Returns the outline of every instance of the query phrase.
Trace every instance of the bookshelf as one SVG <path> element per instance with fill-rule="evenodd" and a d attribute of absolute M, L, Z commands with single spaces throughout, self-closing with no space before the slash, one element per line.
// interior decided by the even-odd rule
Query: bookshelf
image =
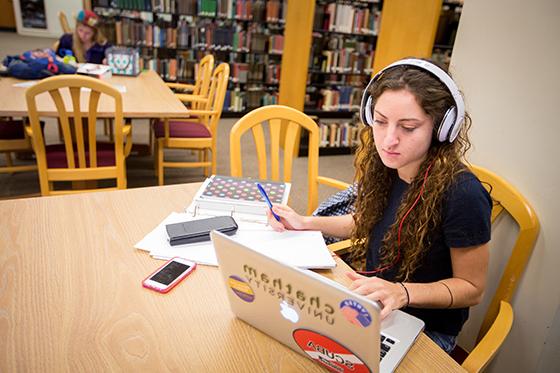
<path fill-rule="evenodd" d="M 192 83 L 195 76 L 197 62 L 206 54 L 213 53 L 217 64 L 225 62 L 230 64 L 231 77 L 224 105 L 224 112 L 238 116 L 260 106 L 278 103 L 279 78 L 282 58 L 284 24 L 287 0 L 93 0 L 92 7 L 102 18 L 101 28 L 112 44 L 122 46 L 139 48 L 143 67 L 154 70 L 166 81 Z"/>
<path fill-rule="evenodd" d="M 451 56 L 460 18 L 462 12 L 463 0 L 445 0 L 443 3 L 435 37 L 432 55 L 432 59 L 437 62 L 446 67 L 448 67 L 450 62 Z"/>
<path fill-rule="evenodd" d="M 320 154 L 349 154 L 356 148 L 344 141 L 338 142 L 340 129 L 336 128 L 332 123 L 345 127 L 348 121 L 357 126 L 359 122 L 356 112 L 359 108 L 362 91 L 372 74 L 394 61 L 409 56 L 430 57 L 443 65 L 448 65 L 464 0 L 394 0 L 387 2 L 373 0 L 369 1 L 316 0 L 316 4 L 313 31 L 313 45 L 309 65 L 305 112 L 313 111 L 321 128 L 327 132 L 327 143 L 323 140 Z M 305 155 L 306 151 L 303 138 L 298 155 Z"/>
<path fill-rule="evenodd" d="M 312 31 L 312 43 L 308 66 L 304 112 L 315 117 L 321 129 L 321 140 L 320 155 L 348 154 L 356 147 L 351 133 L 357 133 L 359 119 L 356 114 L 360 107 L 361 95 L 371 76 L 381 16 L 382 1 L 365 0 L 359 1 L 333 0 L 316 0 L 315 4 Z M 306 154 L 305 138 L 302 138 L 298 155 L 302 156 Z"/>

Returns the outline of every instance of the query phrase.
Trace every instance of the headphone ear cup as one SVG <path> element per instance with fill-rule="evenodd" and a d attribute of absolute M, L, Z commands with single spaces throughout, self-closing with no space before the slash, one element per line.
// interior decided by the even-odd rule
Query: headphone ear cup
<path fill-rule="evenodd" d="M 372 107 L 372 98 L 370 95 L 367 100 L 366 104 L 363 109 L 363 112 L 365 120 L 367 125 L 372 126 L 373 126 Z"/>
<path fill-rule="evenodd" d="M 439 126 L 437 133 L 437 138 L 439 142 L 443 142 L 447 141 L 452 142 L 456 136 L 456 133 L 453 127 L 454 127 L 457 114 L 457 110 L 455 106 L 453 106 L 448 109 L 443 118 Z M 452 140 L 450 134 L 455 134 Z"/>

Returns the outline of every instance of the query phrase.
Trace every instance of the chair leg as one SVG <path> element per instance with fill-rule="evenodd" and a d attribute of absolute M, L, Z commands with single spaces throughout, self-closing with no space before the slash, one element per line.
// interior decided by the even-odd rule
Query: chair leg
<path fill-rule="evenodd" d="M 217 171 L 217 164 L 216 155 L 214 151 L 212 151 L 212 159 L 211 164 L 212 174 L 215 175 L 216 175 Z"/>
<path fill-rule="evenodd" d="M 103 118 L 104 124 L 104 134 L 108 136 L 110 142 L 114 142 L 114 137 L 113 124 L 111 119 L 109 118 L 105 118 L 104 120 Z"/>
<path fill-rule="evenodd" d="M 57 119 L 57 125 L 59 141 L 64 142 L 64 138 L 63 134 L 62 127 L 61 123 L 59 119 Z"/>
<path fill-rule="evenodd" d="M 203 162 L 207 162 L 208 160 L 208 149 L 202 149 L 203 161 Z M 210 169 L 210 168 L 211 167 L 208 166 L 204 167 L 204 175 L 205 177 L 209 177 Z"/>
<path fill-rule="evenodd" d="M 163 172 L 164 174 L 163 160 L 164 156 L 163 151 L 163 145 L 160 141 L 162 140 L 158 140 L 157 162 L 158 184 L 159 186 L 163 185 L 164 181 L 164 177 Z"/>
<path fill-rule="evenodd" d="M 5 154 L 6 158 L 6 162 L 8 167 L 13 167 L 13 163 L 12 159 L 11 152 L 6 152 Z"/>
<path fill-rule="evenodd" d="M 154 130 L 154 121 L 155 120 L 151 119 L 149 121 L 149 151 L 154 152 L 155 152 L 155 146 L 153 130 Z"/>
<path fill-rule="evenodd" d="M 153 147 L 154 147 L 153 151 L 154 161 L 154 174 L 156 177 L 157 179 L 158 175 L 158 171 L 159 167 L 158 162 L 158 151 L 159 147 L 158 145 L 158 141 L 157 138 L 154 142 Z"/>

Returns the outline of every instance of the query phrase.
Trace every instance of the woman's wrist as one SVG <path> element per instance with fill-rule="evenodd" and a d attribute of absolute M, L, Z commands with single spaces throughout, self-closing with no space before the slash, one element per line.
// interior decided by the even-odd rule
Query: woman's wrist
<path fill-rule="evenodd" d="M 401 289 L 403 292 L 403 305 L 399 308 L 405 308 L 409 306 L 410 302 L 410 296 L 409 291 L 405 284 L 401 282 L 396 283 L 399 285 L 400 285 Z"/>
<path fill-rule="evenodd" d="M 313 229 L 313 223 L 314 217 L 312 216 L 303 216 L 301 221 L 302 225 L 301 230 L 315 230 L 317 229 Z"/>

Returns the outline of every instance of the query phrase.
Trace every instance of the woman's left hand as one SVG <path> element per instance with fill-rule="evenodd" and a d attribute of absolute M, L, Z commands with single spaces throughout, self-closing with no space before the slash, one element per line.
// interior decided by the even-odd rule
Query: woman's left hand
<path fill-rule="evenodd" d="M 372 300 L 381 302 L 382 308 L 380 315 L 383 320 L 392 310 L 399 309 L 407 305 L 408 298 L 404 288 L 400 284 L 387 281 L 377 277 L 367 277 L 354 272 L 347 272 L 346 275 L 353 281 L 349 288 L 351 290 Z"/>

